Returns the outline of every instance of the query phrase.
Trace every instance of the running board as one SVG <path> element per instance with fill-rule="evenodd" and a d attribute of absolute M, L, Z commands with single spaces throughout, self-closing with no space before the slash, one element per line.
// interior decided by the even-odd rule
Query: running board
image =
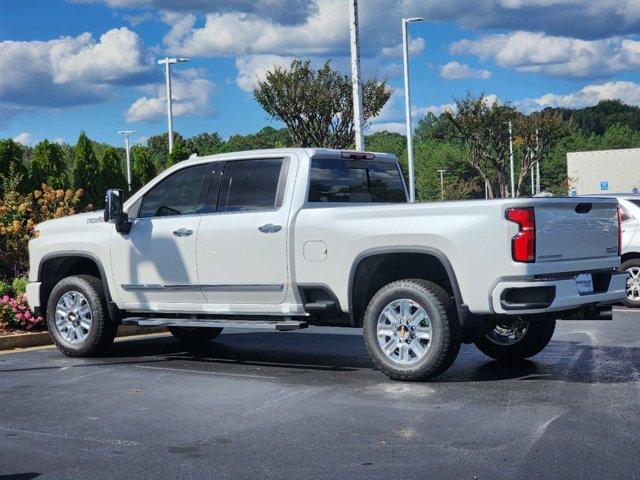
<path fill-rule="evenodd" d="M 196 327 L 209 328 L 225 328 L 256 329 L 282 331 L 289 331 L 303 329 L 308 327 L 308 323 L 304 321 L 286 320 L 261 321 L 243 320 L 217 319 L 199 319 L 177 318 L 160 318 L 138 317 L 129 317 L 122 320 L 122 325 L 136 325 L 144 327 L 185 327 L 192 328 Z"/>

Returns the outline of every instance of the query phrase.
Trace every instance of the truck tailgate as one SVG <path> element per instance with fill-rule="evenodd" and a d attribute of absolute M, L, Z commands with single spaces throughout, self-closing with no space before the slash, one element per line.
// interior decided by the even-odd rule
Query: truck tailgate
<path fill-rule="evenodd" d="M 546 199 L 535 205 L 536 241 L 536 262 L 547 262 L 612 257 L 618 256 L 618 230 L 617 201 L 613 199 L 599 199 L 578 198 L 574 199 Z"/>

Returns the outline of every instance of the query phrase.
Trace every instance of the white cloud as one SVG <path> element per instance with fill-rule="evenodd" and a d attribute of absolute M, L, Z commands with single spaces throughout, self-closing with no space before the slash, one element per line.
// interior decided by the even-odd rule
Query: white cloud
<path fill-rule="evenodd" d="M 499 34 L 482 36 L 475 40 L 464 39 L 454 43 L 450 49 L 452 53 L 474 55 L 485 61 L 491 57 L 500 67 L 513 68 L 523 72 L 538 73 L 563 77 L 600 77 L 628 70 L 637 70 L 640 66 L 640 42 L 628 39 L 615 38 L 591 41 L 572 38 L 551 36 L 540 33 L 519 31 L 506 34 Z"/>
<path fill-rule="evenodd" d="M 238 74 L 236 80 L 237 85 L 243 90 L 249 92 L 254 88 L 257 82 L 265 79 L 267 72 L 277 66 L 284 67 L 290 65 L 294 57 L 287 57 L 276 55 L 251 55 L 247 56 L 241 56 L 236 58 L 236 66 L 238 70 Z"/>
<path fill-rule="evenodd" d="M 25 146 L 31 146 L 33 145 L 33 141 L 32 134 L 27 132 L 23 132 L 13 138 L 14 141 L 21 144 Z"/>
<path fill-rule="evenodd" d="M 409 41 L 409 53 L 412 55 L 416 55 L 422 53 L 426 47 L 426 41 L 420 37 L 415 38 L 411 38 Z M 402 44 L 400 43 L 396 45 L 391 47 L 383 47 L 381 51 L 382 55 L 386 57 L 399 57 L 403 55 L 402 48 Z"/>
<path fill-rule="evenodd" d="M 215 91 L 215 84 L 202 76 L 202 72 L 196 69 L 183 69 L 175 72 L 172 84 L 172 110 L 174 116 L 193 115 L 209 115 L 214 112 L 210 104 L 211 98 Z M 139 98 L 131 105 L 125 114 L 126 122 L 152 122 L 162 119 L 166 114 L 166 92 L 164 84 L 155 84 L 142 88 L 148 94 Z"/>
<path fill-rule="evenodd" d="M 619 99 L 628 104 L 635 105 L 640 105 L 640 84 L 632 82 L 622 81 L 612 81 L 607 83 L 589 85 L 577 91 L 566 94 L 559 94 L 549 93 L 536 98 L 532 98 L 516 102 L 514 102 L 516 106 L 526 112 L 534 111 L 549 107 L 580 108 L 597 104 L 600 100 L 615 99 Z"/>
<path fill-rule="evenodd" d="M 453 61 L 441 66 L 439 70 L 441 78 L 450 80 L 474 78 L 479 79 L 487 79 L 491 77 L 491 73 L 487 70 L 483 69 L 473 69 L 466 64 Z"/>
<path fill-rule="evenodd" d="M 397 133 L 404 135 L 406 131 L 406 124 L 403 122 L 380 122 L 369 124 L 366 129 L 373 133 L 378 132 L 387 131 Z"/>
<path fill-rule="evenodd" d="M 52 142 L 56 144 L 63 145 L 64 143 L 64 139 L 61 137 L 57 137 L 53 139 Z"/>

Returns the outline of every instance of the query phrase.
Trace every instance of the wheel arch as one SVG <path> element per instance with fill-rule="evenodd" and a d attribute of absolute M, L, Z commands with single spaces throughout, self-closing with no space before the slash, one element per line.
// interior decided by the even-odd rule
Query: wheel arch
<path fill-rule="evenodd" d="M 63 278 L 73 275 L 80 274 L 87 274 L 96 276 L 100 278 L 104 291 L 108 312 L 112 319 L 118 319 L 119 310 L 111 295 L 106 272 L 102 263 L 98 256 L 90 252 L 82 251 L 67 251 L 65 252 L 55 252 L 43 256 L 38 265 L 38 273 L 37 278 L 42 284 L 40 291 L 40 307 L 42 311 L 46 311 L 46 306 L 50 294 L 55 285 Z M 50 275 L 49 272 L 55 272 Z"/>
<path fill-rule="evenodd" d="M 353 262 L 350 271 L 348 285 L 349 317 L 352 326 L 360 326 L 360 320 L 366 305 L 377 289 L 387 283 L 404 278 L 420 278 L 433 281 L 443 287 L 454 299 L 458 310 L 464 308 L 464 304 L 455 272 L 447 256 L 441 251 L 435 248 L 418 246 L 399 246 L 395 247 L 382 247 L 370 249 L 360 253 Z M 368 273 L 372 273 L 363 294 L 357 295 L 355 284 Z M 401 264 L 400 268 L 384 271 L 392 260 L 400 260 Z M 381 279 L 371 279 L 376 272 L 382 274 L 385 283 L 380 285 Z M 426 266 L 427 270 L 420 270 Z M 383 276 L 390 273 L 389 277 Z"/>
<path fill-rule="evenodd" d="M 632 251 L 624 253 L 621 256 L 621 263 L 623 263 L 629 260 L 636 259 L 640 259 L 640 252 Z"/>

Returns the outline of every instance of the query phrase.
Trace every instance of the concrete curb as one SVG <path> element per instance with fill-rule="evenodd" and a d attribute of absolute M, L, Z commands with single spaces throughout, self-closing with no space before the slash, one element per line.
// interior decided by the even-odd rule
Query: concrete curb
<path fill-rule="evenodd" d="M 41 346 L 52 345 L 53 342 L 48 332 L 27 333 L 23 333 L 4 336 L 0 336 L 0 351 Z M 120 325 L 118 328 L 117 337 L 143 335 L 166 332 L 168 329 L 161 327 L 141 327 L 133 325 Z"/>

